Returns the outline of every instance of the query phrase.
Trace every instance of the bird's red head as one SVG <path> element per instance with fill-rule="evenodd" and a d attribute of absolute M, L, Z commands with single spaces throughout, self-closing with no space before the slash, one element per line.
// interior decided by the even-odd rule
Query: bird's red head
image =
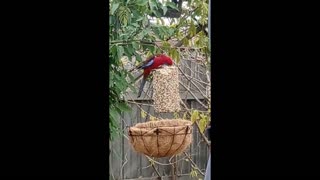
<path fill-rule="evenodd" d="M 173 65 L 173 62 L 171 58 L 163 54 L 162 54 L 157 57 L 160 57 L 167 65 L 171 65 L 169 66 Z"/>

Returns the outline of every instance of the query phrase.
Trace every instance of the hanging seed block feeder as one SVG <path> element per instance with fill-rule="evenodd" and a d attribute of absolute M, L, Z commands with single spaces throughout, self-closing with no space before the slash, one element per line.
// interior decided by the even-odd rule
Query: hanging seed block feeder
<path fill-rule="evenodd" d="M 174 112 L 179 111 L 181 110 L 180 103 L 179 85 L 178 68 L 174 66 L 169 66 L 171 67 L 166 67 L 161 69 L 157 69 L 153 74 L 153 82 L 152 80 L 153 87 L 153 91 L 154 109 L 156 113 L 163 112 Z"/>
<path fill-rule="evenodd" d="M 142 153 L 151 157 L 166 157 L 176 155 L 182 153 L 190 144 L 192 140 L 192 125 L 191 121 L 180 119 L 170 120 L 172 119 L 165 119 L 167 120 L 151 121 L 144 123 L 139 123 L 134 126 L 129 128 L 129 136 L 130 142 L 134 150 L 140 153 Z"/>

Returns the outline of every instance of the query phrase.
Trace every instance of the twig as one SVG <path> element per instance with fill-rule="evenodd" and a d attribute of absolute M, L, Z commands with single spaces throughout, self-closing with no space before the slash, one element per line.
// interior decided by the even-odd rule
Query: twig
<path fill-rule="evenodd" d="M 153 180 L 158 178 L 160 177 L 156 177 L 152 176 L 153 177 L 146 177 L 136 178 L 124 179 L 127 180 Z M 165 175 L 161 177 L 164 179 L 168 179 L 173 178 L 169 175 Z M 180 176 L 182 176 L 186 178 L 186 179 L 190 179 L 188 178 L 190 175 L 190 174 L 180 174 Z"/>
<path fill-rule="evenodd" d="M 158 175 L 158 179 L 160 179 L 161 180 L 162 178 L 159 172 L 155 167 L 153 163 L 151 163 L 151 164 L 153 168 L 157 174 Z"/>
<path fill-rule="evenodd" d="M 123 169 L 126 164 L 127 164 L 128 160 L 127 158 L 128 152 L 126 152 L 125 158 L 125 162 L 123 164 L 121 168 L 120 173 L 122 176 Z"/>
<path fill-rule="evenodd" d="M 190 89 L 186 87 L 183 83 L 179 82 L 179 84 L 180 84 L 194 97 L 196 101 L 206 109 L 208 109 L 208 107 L 202 103 Z"/>
<path fill-rule="evenodd" d="M 190 80 L 181 69 L 178 65 L 178 68 L 180 71 L 187 79 L 188 80 L 196 87 L 201 94 L 201 95 L 207 99 L 209 98 L 205 96 L 197 85 L 194 84 L 193 81 Z M 190 92 L 191 94 L 191 91 Z M 205 106 L 204 105 L 204 107 L 205 107 Z"/>
<path fill-rule="evenodd" d="M 175 162 L 172 166 L 172 180 L 176 180 L 176 165 Z"/>
<path fill-rule="evenodd" d="M 129 100 L 126 102 L 133 104 L 147 106 L 155 106 L 152 104 L 148 104 L 140 103 L 130 100 Z"/>
<path fill-rule="evenodd" d="M 114 45 L 112 44 L 125 43 L 138 42 L 148 44 L 155 44 L 157 42 L 162 42 L 160 41 L 155 41 L 151 42 L 140 40 L 126 40 L 128 41 L 124 40 L 114 40 L 116 41 L 111 41 L 110 44 Z"/>
<path fill-rule="evenodd" d="M 205 87 L 201 84 L 204 84 L 208 86 L 211 86 L 211 84 L 205 82 L 198 79 L 185 74 L 185 76 L 189 78 L 190 80 L 194 80 L 199 83 L 199 85 L 203 87 L 204 89 Z"/>
<path fill-rule="evenodd" d="M 140 168 L 143 169 L 141 170 L 146 169 L 152 166 L 152 164 L 149 165 L 145 167 Z"/>
<path fill-rule="evenodd" d="M 194 70 L 195 73 L 198 73 L 202 75 L 206 75 L 206 74 L 200 71 L 198 71 Z M 192 70 L 191 69 L 191 68 L 187 66 L 184 67 L 191 71 L 194 71 Z M 193 62 L 192 60 L 191 62 Z"/>
<path fill-rule="evenodd" d="M 199 125 L 197 121 L 195 121 L 195 122 L 197 126 L 197 128 L 199 132 L 207 144 L 207 145 L 210 149 L 211 144 L 210 146 L 210 143 L 204 134 L 205 133 L 202 133 Z"/>
<path fill-rule="evenodd" d="M 174 163 L 176 163 L 185 159 L 185 157 L 183 157 L 178 160 L 174 162 L 170 162 L 167 164 L 161 163 L 153 159 L 146 155 L 144 156 L 146 156 L 148 160 L 160 165 L 166 166 L 170 166 Z"/>
<path fill-rule="evenodd" d="M 193 161 L 188 155 L 185 151 L 184 153 L 185 155 L 189 160 L 196 170 L 198 170 L 199 173 L 204 176 L 204 174 Z"/>

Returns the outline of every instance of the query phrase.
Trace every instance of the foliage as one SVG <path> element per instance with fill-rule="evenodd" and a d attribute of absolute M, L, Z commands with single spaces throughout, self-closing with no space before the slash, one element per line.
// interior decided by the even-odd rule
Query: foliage
<path fill-rule="evenodd" d="M 134 77 L 124 68 L 127 62 L 134 64 L 141 62 L 145 56 L 158 53 L 166 53 L 178 62 L 181 58 L 175 46 L 169 43 L 169 40 L 175 40 L 180 44 L 186 46 L 190 46 L 202 48 L 208 53 L 208 38 L 203 27 L 207 27 L 208 13 L 208 0 L 187 0 L 180 10 L 177 6 L 170 1 L 164 0 L 110 0 L 109 3 L 109 77 L 109 107 L 110 105 L 109 122 L 110 138 L 112 139 L 120 132 L 119 125 L 119 120 L 122 112 L 131 111 L 124 98 L 126 92 L 128 88 L 135 92 L 136 91 L 132 84 Z M 171 24 L 166 24 L 165 19 L 161 17 L 167 13 L 169 8 L 178 10 L 182 13 L 180 18 L 166 18 Z M 156 16 L 152 21 L 150 16 L 152 13 Z"/>
<path fill-rule="evenodd" d="M 190 173 L 190 176 L 193 178 L 198 176 L 198 173 L 195 167 L 192 165 L 192 169 Z"/>
<path fill-rule="evenodd" d="M 207 112 L 207 114 L 203 113 L 199 113 L 199 111 L 197 110 L 193 110 L 191 114 L 191 118 L 189 119 L 193 122 L 192 123 L 198 122 L 199 124 L 199 128 L 201 133 L 205 133 L 204 132 L 210 121 L 209 122 L 209 117 L 208 113 L 209 113 L 211 112 Z"/>

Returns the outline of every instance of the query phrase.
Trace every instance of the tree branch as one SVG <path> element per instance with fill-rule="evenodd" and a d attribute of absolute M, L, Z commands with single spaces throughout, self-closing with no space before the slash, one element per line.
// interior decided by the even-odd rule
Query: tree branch
<path fill-rule="evenodd" d="M 188 155 L 185 151 L 184 153 L 185 155 L 189 160 L 196 170 L 198 170 L 199 173 L 204 176 L 205 174 L 202 172 L 201 171 L 198 167 Z"/>
<path fill-rule="evenodd" d="M 155 167 L 153 163 L 151 163 L 151 164 L 153 168 L 157 174 L 158 175 L 158 179 L 161 180 L 162 178 L 159 172 Z"/>
<path fill-rule="evenodd" d="M 117 40 L 115 41 L 111 41 L 110 44 L 112 45 L 113 44 L 117 44 L 121 43 L 126 44 L 133 42 L 139 42 L 145 44 L 156 45 L 156 43 L 155 42 L 151 42 L 140 40 L 126 40 L 128 41 L 124 40 Z M 160 42 L 162 41 L 157 41 Z"/>
<path fill-rule="evenodd" d="M 195 85 L 193 81 L 190 80 L 192 79 L 189 79 L 181 69 L 178 65 L 178 68 L 182 74 L 186 77 L 188 81 L 190 81 L 192 85 L 194 85 L 201 94 L 201 95 L 207 99 L 208 101 L 208 97 L 205 95 L 204 94 L 196 84 Z M 191 90 L 190 91 L 191 93 Z"/>
<path fill-rule="evenodd" d="M 179 84 L 183 86 L 195 99 L 196 101 L 206 109 L 208 109 L 208 107 L 201 102 L 193 92 L 182 83 L 179 81 Z"/>
<path fill-rule="evenodd" d="M 196 29 L 196 31 L 195 35 L 202 31 L 202 28 L 199 24 Z M 181 40 L 175 44 L 174 47 L 179 47 L 183 45 L 183 44 L 182 40 Z M 190 34 L 188 35 L 181 39 L 183 39 L 185 38 L 189 40 L 195 36 L 190 36 Z"/>

